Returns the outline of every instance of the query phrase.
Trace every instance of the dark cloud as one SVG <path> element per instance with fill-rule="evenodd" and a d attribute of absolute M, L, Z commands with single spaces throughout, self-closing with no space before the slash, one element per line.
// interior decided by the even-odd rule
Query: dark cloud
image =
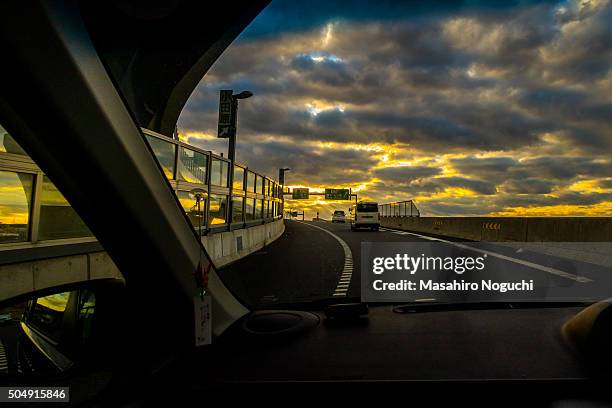
<path fill-rule="evenodd" d="M 469 179 L 464 177 L 446 177 L 443 178 L 434 179 L 443 183 L 449 187 L 455 187 L 464 188 L 472 191 L 478 194 L 491 195 L 496 193 L 496 185 L 487 181 L 473 179 Z"/>
<path fill-rule="evenodd" d="M 421 166 L 400 166 L 398 167 L 389 167 L 376 169 L 374 173 L 376 177 L 381 179 L 386 183 L 392 183 L 407 184 L 413 181 L 437 175 L 441 173 L 441 169 L 433 167 Z"/>
<path fill-rule="evenodd" d="M 420 193 L 427 192 L 439 192 L 443 191 L 447 188 L 461 188 L 469 190 L 477 194 L 486 195 L 491 195 L 496 193 L 496 188 L 495 184 L 481 180 L 454 176 L 456 177 L 439 177 L 420 182 L 415 183 L 411 186 Z"/>
<path fill-rule="evenodd" d="M 241 35 L 239 41 L 251 41 L 259 38 L 274 37 L 281 33 L 299 32 L 312 29 L 340 19 L 356 23 L 361 23 L 375 20 L 388 22 L 396 20 L 400 16 L 411 16 L 415 18 L 422 18 L 436 16 L 441 16 L 468 11 L 474 9 L 491 14 L 502 14 L 515 7 L 533 4 L 542 4 L 541 0 L 474 1 L 440 0 L 434 2 L 417 0 L 353 0 L 349 3 L 345 0 L 313 0 L 300 4 L 293 0 L 274 0 L 257 18 L 257 24 L 252 24 Z"/>
<path fill-rule="evenodd" d="M 496 204 L 502 208 L 523 206 L 527 207 L 532 206 L 545 206 L 572 205 L 583 206 L 596 204 L 612 200 L 612 193 L 598 193 L 592 192 L 588 193 L 572 192 L 567 192 L 557 196 L 537 195 L 513 195 L 501 196 L 496 200 Z"/>
<path fill-rule="evenodd" d="M 449 3 L 360 1 L 350 6 L 337 1 L 298 4 L 277 0 L 271 4 L 224 54 L 205 77 L 181 115 L 179 127 L 215 135 L 219 89 L 252 90 L 256 96 L 239 104 L 239 160 L 274 175 L 280 166 L 292 167 L 291 177 L 305 184 L 356 184 L 379 178 L 363 192 L 377 199 L 404 198 L 419 195 L 428 197 L 452 188 L 463 188 L 487 197 L 486 202 L 468 197 L 450 197 L 443 203 L 426 202 L 426 208 L 435 213 L 476 214 L 502 210 L 508 206 L 591 205 L 610 198 L 604 194 L 567 192 L 567 187 L 578 181 L 611 178 L 612 110 L 612 4 L 602 1 L 508 2 L 485 5 L 479 2 L 453 2 Z M 372 143 L 408 146 L 411 155 L 429 166 L 382 167 L 374 153 L 343 146 Z M 337 142 L 338 149 L 320 148 L 322 142 Z M 445 164 L 452 172 L 448 173 L 435 163 Z M 598 184 L 609 187 L 609 179 Z"/>
<path fill-rule="evenodd" d="M 411 171 L 390 171 L 390 176 L 383 177 L 371 190 L 378 192 L 386 191 L 387 193 L 402 194 L 407 194 L 413 197 L 417 195 L 426 194 L 439 193 L 444 191 L 448 188 L 461 188 L 469 190 L 480 195 L 492 195 L 496 193 L 496 188 L 495 184 L 482 180 L 456 176 L 450 177 L 431 177 L 433 168 L 416 168 Z M 378 169 L 375 173 L 380 177 L 380 170 L 393 170 L 392 169 Z"/>
<path fill-rule="evenodd" d="M 518 175 L 525 176 L 529 174 L 534 174 L 542 178 L 568 180 L 579 176 L 596 177 L 601 177 L 612 176 L 612 164 L 609 160 L 605 161 L 598 160 L 588 157 L 541 157 L 533 159 L 527 159 L 521 162 L 521 166 L 517 168 L 513 169 L 513 173 Z"/>
<path fill-rule="evenodd" d="M 332 129 L 335 128 L 340 129 L 344 127 L 350 126 L 349 121 L 346 114 L 340 109 L 336 108 L 327 110 L 318 114 L 313 118 L 313 122 L 315 126 L 319 127 L 323 127 Z"/>
<path fill-rule="evenodd" d="M 501 174 L 505 174 L 509 169 L 518 165 L 518 161 L 514 158 L 510 157 L 493 157 L 479 158 L 472 156 L 464 158 L 450 160 L 450 162 L 455 169 L 463 173 L 478 174 L 486 175 L 487 177 L 493 174 L 497 176 Z"/>
<path fill-rule="evenodd" d="M 311 55 L 301 54 L 294 57 L 289 64 L 289 67 L 295 69 L 306 81 L 334 87 L 347 87 L 354 83 L 356 75 L 350 65 L 343 61 L 328 55 Z M 319 62 L 312 58 L 320 58 Z"/>
<path fill-rule="evenodd" d="M 346 22 L 335 28 L 334 52 L 315 50 L 285 55 L 286 49 L 277 47 L 283 39 L 242 41 L 234 53 L 231 48 L 222 58 L 224 70 L 213 70 L 211 80 L 226 79 L 208 84 L 210 101 L 218 88 L 252 89 L 262 103 L 250 101 L 241 112 L 245 132 L 289 135 L 312 140 L 395 141 L 411 143 L 426 151 L 467 149 L 495 151 L 539 144 L 542 133 L 563 131 L 576 146 L 598 149 L 611 143 L 608 118 L 612 109 L 609 99 L 593 98 L 591 92 L 569 88 L 533 86 L 534 81 L 543 82 L 540 74 L 548 68 L 538 56 L 523 53 L 541 53 L 539 46 L 556 46 L 559 35 L 550 6 L 524 7 L 510 15 L 483 12 L 465 16 L 467 27 L 455 27 L 449 35 L 444 25 L 452 25 L 453 20 L 437 19 L 413 21 L 403 20 L 371 24 L 359 29 Z M 349 106 L 342 116 L 337 110 L 323 111 L 319 119 L 309 115 L 304 102 L 296 107 L 295 98 L 324 100 Z M 202 100 L 189 108 L 200 113 L 197 119 L 187 117 L 185 125 L 196 129 L 198 122 L 215 118 L 200 114 L 216 107 Z M 501 78 L 468 76 L 468 68 L 473 64 L 506 71 Z M 480 92 L 508 93 L 502 100 L 478 102 Z M 455 36 L 472 34 L 474 47 L 466 49 Z M 443 97 L 439 92 L 451 92 L 451 98 Z M 300 37 L 285 40 L 299 43 Z M 523 66 L 510 66 L 509 61 Z M 308 41 L 316 34 L 308 33 Z M 275 120 L 260 120 L 271 116 Z M 341 119 L 326 121 L 326 117 Z"/>
<path fill-rule="evenodd" d="M 248 153 L 248 158 L 247 164 L 254 169 L 265 174 L 277 176 L 279 167 L 288 167 L 292 169 L 287 175 L 287 182 L 299 183 L 305 179 L 312 184 L 351 185 L 369 180 L 372 174 L 371 169 L 377 162 L 372 156 L 371 152 L 360 150 L 319 149 L 312 146 L 300 145 L 278 141 L 264 141 L 252 144 L 247 143 L 242 146 L 238 152 L 239 157 Z M 354 165 L 359 162 L 359 166 Z"/>
<path fill-rule="evenodd" d="M 498 207 L 484 205 L 481 203 L 476 203 L 467 201 L 457 202 L 450 202 L 446 199 L 445 202 L 433 202 L 419 203 L 420 212 L 423 213 L 435 216 L 443 216 L 449 214 L 454 214 L 460 216 L 471 216 L 496 211 Z"/>
<path fill-rule="evenodd" d="M 592 81 L 604 77 L 609 73 L 612 54 L 612 15 L 612 8 L 608 2 L 585 1 L 569 3 L 568 7 L 564 7 L 557 15 L 559 24 L 566 28 L 566 32 L 561 34 L 550 47 L 557 53 L 557 64 L 547 67 L 548 71 L 565 80 L 571 80 Z"/>
<path fill-rule="evenodd" d="M 547 194 L 551 193 L 555 185 L 555 184 L 549 181 L 535 178 L 526 178 L 528 179 L 514 180 L 509 180 L 504 186 L 504 190 L 509 193 L 518 194 Z"/>
<path fill-rule="evenodd" d="M 540 117 L 559 123 L 566 123 L 565 127 L 560 126 L 558 130 L 565 130 L 566 136 L 572 140 L 572 144 L 588 147 L 592 146 L 596 148 L 609 147 L 611 142 L 612 122 L 612 103 L 609 98 L 601 100 L 589 92 L 573 90 L 545 88 L 547 89 L 530 89 L 521 91 L 517 99 L 517 103 L 532 114 L 536 114 Z"/>
<path fill-rule="evenodd" d="M 509 186 L 514 192 L 518 192 L 518 185 L 522 182 L 528 183 L 527 179 L 539 186 L 536 190 L 544 189 L 544 183 L 536 183 L 536 179 L 545 180 L 547 185 L 552 187 L 553 183 L 568 182 L 579 177 L 607 177 L 612 176 L 612 163 L 608 160 L 589 157 L 577 157 L 549 156 L 525 159 L 520 161 L 510 157 L 499 157 L 479 158 L 472 156 L 466 158 L 452 159 L 450 163 L 457 170 L 465 174 L 480 175 L 500 183 L 508 180 L 512 181 Z"/>

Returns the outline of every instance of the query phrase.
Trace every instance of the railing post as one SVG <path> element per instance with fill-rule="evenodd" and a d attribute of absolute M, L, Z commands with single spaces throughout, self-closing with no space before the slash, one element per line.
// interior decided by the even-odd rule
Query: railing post
<path fill-rule="evenodd" d="M 42 185 L 44 176 L 42 172 L 38 171 L 34 178 L 34 189 L 31 200 L 31 207 L 29 223 L 29 228 L 30 227 L 28 240 L 34 243 L 38 241 L 40 220 L 41 206 Z"/>
<path fill-rule="evenodd" d="M 230 231 L 231 229 L 231 225 L 233 217 L 233 204 L 232 200 L 233 196 L 233 191 L 234 169 L 234 159 L 230 158 L 229 165 L 229 172 L 228 176 L 229 190 L 228 205 L 227 216 L 226 214 L 227 230 Z"/>
<path fill-rule="evenodd" d="M 207 155 L 208 159 L 207 160 L 206 185 L 207 183 L 207 195 L 206 204 L 204 210 L 204 215 L 205 235 L 207 235 L 209 230 L 209 211 L 211 195 L 211 182 L 212 160 L 212 154 L 210 151 Z M 203 234 L 200 230 L 200 236 Z"/>

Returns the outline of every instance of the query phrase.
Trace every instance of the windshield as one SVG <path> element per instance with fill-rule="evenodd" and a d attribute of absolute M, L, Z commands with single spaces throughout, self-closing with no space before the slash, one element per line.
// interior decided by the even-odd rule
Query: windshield
<path fill-rule="evenodd" d="M 376 204 L 358 204 L 357 207 L 357 211 L 360 212 L 378 212 L 378 205 Z"/>
<path fill-rule="evenodd" d="M 610 244 L 612 205 L 611 120 L 612 74 L 611 3 L 590 1 L 426 3 L 386 2 L 316 3 L 274 0 L 225 51 L 192 94 L 178 121 L 178 137 L 184 142 L 219 155 L 228 151 L 228 140 L 218 135 L 223 96 L 249 91 L 253 96 L 238 99 L 236 162 L 249 170 L 238 169 L 236 189 L 210 195 L 202 219 L 210 231 L 205 241 L 214 255 L 212 233 L 243 228 L 254 232 L 233 232 L 227 244 L 239 249 L 240 259 L 227 264 L 217 255 L 221 278 L 236 296 L 253 308 L 323 300 L 338 301 L 349 298 L 365 300 L 459 302 L 509 300 L 589 300 L 612 295 Z M 269 194 L 266 178 L 278 183 L 278 195 Z M 332 219 L 353 205 L 346 220 Z M 193 198 L 184 207 L 195 209 Z"/>

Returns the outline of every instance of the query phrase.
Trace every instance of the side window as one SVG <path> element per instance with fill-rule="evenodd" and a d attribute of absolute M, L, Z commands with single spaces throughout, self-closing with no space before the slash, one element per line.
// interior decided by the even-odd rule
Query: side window
<path fill-rule="evenodd" d="M 92 234 L 76 212 L 47 176 L 43 176 L 43 180 L 40 213 L 39 234 L 39 240 L 46 240 L 92 236 Z"/>
<path fill-rule="evenodd" d="M 0 171 L 0 243 L 13 242 L 20 242 L 28 240 L 28 235 L 32 202 L 32 194 L 34 186 L 34 175 L 9 171 Z"/>
<path fill-rule="evenodd" d="M 59 340 L 61 335 L 64 316 L 72 292 L 63 292 L 39 298 L 33 300 L 33 306 L 28 315 L 27 322 L 54 340 Z"/>

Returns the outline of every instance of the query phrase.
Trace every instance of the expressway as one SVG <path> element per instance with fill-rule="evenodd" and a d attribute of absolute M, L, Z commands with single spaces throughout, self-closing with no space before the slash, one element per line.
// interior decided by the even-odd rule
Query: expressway
<path fill-rule="evenodd" d="M 524 292 L 491 293 L 454 291 L 412 291 L 410 301 L 431 300 L 456 302 L 461 301 L 474 302 L 504 300 L 565 300 L 569 301 L 608 298 L 612 292 L 612 268 L 584 263 L 499 245 L 458 241 L 383 228 L 377 232 L 367 230 L 351 231 L 348 224 L 334 224 L 327 221 L 307 221 L 285 220 L 286 229 L 284 234 L 274 242 L 251 255 L 221 269 L 220 276 L 241 301 L 255 308 L 261 308 L 322 300 L 357 301 L 361 294 L 361 242 L 388 243 L 407 242 L 418 243 L 437 242 L 451 249 L 452 256 L 484 256 L 487 260 L 486 275 L 465 274 L 457 275 L 453 272 L 425 272 L 417 278 L 429 277 L 439 282 L 455 279 L 469 284 L 484 279 L 496 282 L 533 282 L 533 288 L 527 296 Z"/>

